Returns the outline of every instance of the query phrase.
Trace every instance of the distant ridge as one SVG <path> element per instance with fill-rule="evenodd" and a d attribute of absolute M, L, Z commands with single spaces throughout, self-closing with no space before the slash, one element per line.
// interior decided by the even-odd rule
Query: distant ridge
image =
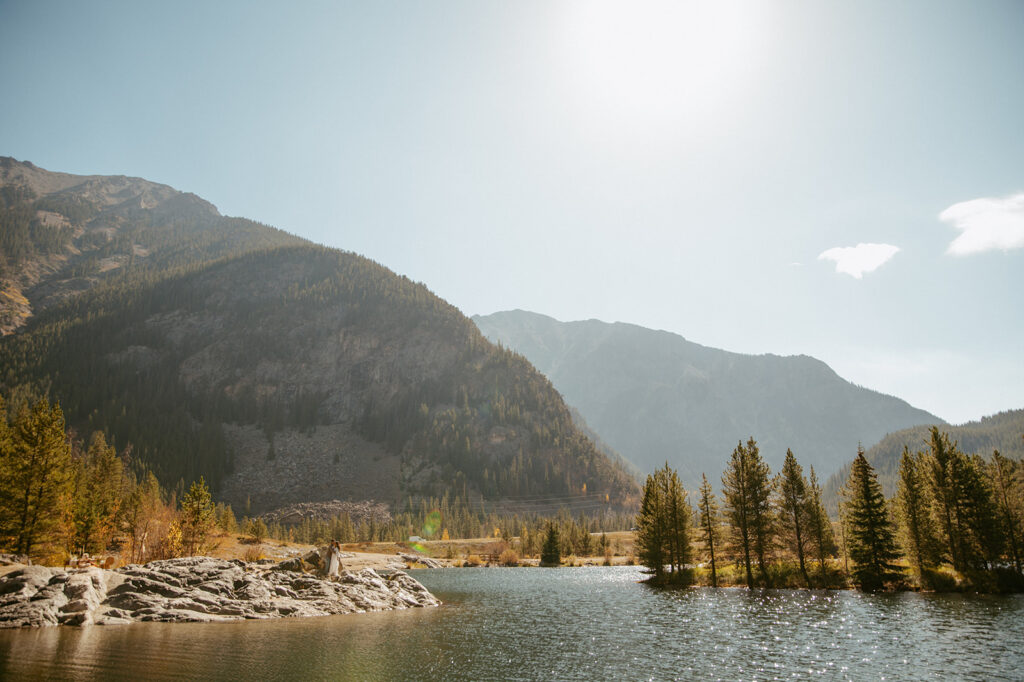
<path fill-rule="evenodd" d="M 891 497 L 896 493 L 897 473 L 904 445 L 912 452 L 926 450 L 931 426 L 939 426 L 941 431 L 949 434 L 950 440 L 957 441 L 961 450 L 968 454 L 977 454 L 988 459 L 995 449 L 1008 458 L 1024 459 L 1024 409 L 1006 411 L 961 425 L 951 425 L 939 423 L 925 424 L 901 430 L 887 435 L 879 442 L 868 449 L 865 456 L 875 469 L 886 496 Z M 823 491 L 826 504 L 832 513 L 836 512 L 841 487 L 849 476 L 850 463 L 846 462 L 842 468 L 828 479 Z"/>
<path fill-rule="evenodd" d="M 813 465 L 822 481 L 855 455 L 858 443 L 873 444 L 890 432 L 918 424 L 945 422 L 899 399 L 857 386 L 841 378 L 822 361 L 806 356 L 745 355 L 703 346 L 671 333 L 628 324 L 596 321 L 563 322 L 535 313 L 517 310 L 472 318 L 487 338 L 521 353 L 544 373 L 606 443 L 647 472 L 667 461 L 679 470 L 692 489 L 704 473 L 716 484 L 736 443 L 753 435 L 773 470 L 779 470 L 787 448 L 791 448 L 806 470 Z"/>

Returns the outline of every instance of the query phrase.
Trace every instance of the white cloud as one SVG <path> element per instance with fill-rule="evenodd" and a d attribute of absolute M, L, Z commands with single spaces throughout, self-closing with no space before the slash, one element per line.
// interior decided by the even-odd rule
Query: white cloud
<path fill-rule="evenodd" d="M 823 252 L 818 256 L 818 260 L 833 260 L 836 264 L 836 272 L 848 274 L 857 279 L 861 279 L 865 273 L 872 272 L 889 260 L 901 249 L 891 244 L 861 243 L 853 247 L 834 247 Z"/>
<path fill-rule="evenodd" d="M 968 255 L 996 249 L 1007 250 L 1024 247 L 1024 192 L 1004 198 L 982 198 L 956 203 L 940 213 L 939 219 L 954 226 L 963 232 L 948 246 L 947 253 L 955 255 Z"/>

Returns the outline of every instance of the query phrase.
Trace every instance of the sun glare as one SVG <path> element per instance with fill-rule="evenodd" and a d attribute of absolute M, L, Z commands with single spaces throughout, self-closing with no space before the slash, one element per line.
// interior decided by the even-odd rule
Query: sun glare
<path fill-rule="evenodd" d="M 566 6 L 558 34 L 567 85 L 590 116 L 598 116 L 614 126 L 680 125 L 700 122 L 726 105 L 747 82 L 754 68 L 758 22 L 754 5 L 729 0 L 714 2 L 674 2 L 666 0 L 645 0 L 623 3 L 601 0 L 594 2 L 574 2 Z"/>

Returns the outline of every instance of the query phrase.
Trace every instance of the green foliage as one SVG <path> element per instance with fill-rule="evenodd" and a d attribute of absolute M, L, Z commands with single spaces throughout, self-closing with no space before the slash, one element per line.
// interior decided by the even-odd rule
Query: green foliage
<path fill-rule="evenodd" d="M 556 567 L 560 565 L 561 557 L 558 528 L 555 524 L 549 523 L 547 527 L 547 532 L 540 559 L 540 565 L 547 567 Z"/>
<path fill-rule="evenodd" d="M 823 503 L 821 486 L 819 484 L 813 465 L 810 470 L 809 493 L 807 503 L 807 523 L 811 545 L 819 566 L 818 577 L 820 584 L 825 585 L 829 584 L 826 578 L 826 559 L 834 555 L 837 549 L 831 522 Z"/>
<path fill-rule="evenodd" d="M 938 425 L 939 429 L 958 444 L 958 448 L 963 452 L 987 456 L 997 449 L 1007 458 L 1019 460 L 1024 458 L 1024 409 L 1003 412 L 958 426 Z M 930 451 L 933 426 L 923 425 L 889 433 L 864 454 L 875 470 L 883 487 L 883 493 L 888 497 L 895 495 L 898 481 L 898 471 L 903 450 L 907 447 L 912 453 L 922 449 Z M 845 465 L 841 470 L 830 476 L 824 488 L 824 496 L 827 509 L 834 513 L 838 506 L 838 491 L 849 475 L 849 465 Z"/>
<path fill-rule="evenodd" d="M 214 513 L 214 507 L 210 492 L 203 478 L 192 483 L 187 494 L 181 500 L 181 514 L 179 524 L 181 529 L 183 546 L 187 555 L 193 555 L 203 546 L 216 524 Z"/>
<path fill-rule="evenodd" d="M 262 543 L 268 535 L 269 531 L 267 526 L 263 519 L 258 517 L 253 519 L 249 519 L 245 525 L 245 533 L 256 543 Z"/>
<path fill-rule="evenodd" d="M 1006 548 L 1018 575 L 1024 575 L 1022 537 L 1024 537 L 1024 466 L 1021 462 L 1004 458 L 997 449 L 993 455 L 988 471 L 997 509 L 998 518 L 1006 544 Z"/>
<path fill-rule="evenodd" d="M 751 437 L 745 446 L 741 441 L 734 450 L 722 479 L 726 516 L 731 529 L 733 542 L 741 552 L 748 587 L 753 587 L 752 554 L 756 557 L 761 581 L 766 588 L 771 586 L 770 577 L 767 571 L 768 562 L 767 555 L 771 548 L 773 534 L 772 511 L 770 501 L 771 492 L 770 469 L 761 457 L 755 440 Z"/>
<path fill-rule="evenodd" d="M 640 510 L 636 522 L 636 550 L 641 563 L 653 573 L 652 582 L 678 582 L 691 558 L 690 533 L 692 512 L 677 473 L 667 464 L 648 476 L 644 486 Z M 665 570 L 666 565 L 669 571 L 666 577 Z"/>
<path fill-rule="evenodd" d="M 810 525 L 811 503 L 808 493 L 808 486 L 802 470 L 791 450 L 787 449 L 786 457 L 781 471 L 776 480 L 781 537 L 797 557 L 800 573 L 803 578 L 805 586 L 810 587 L 811 583 L 805 564 L 805 552 L 808 541 L 808 526 Z"/>
<path fill-rule="evenodd" d="M 718 506 L 710 485 L 707 480 L 706 475 L 702 474 L 702 482 L 699 493 L 699 501 L 698 505 L 700 517 L 699 522 L 699 532 L 709 558 L 710 570 L 710 582 L 713 587 L 718 587 L 718 573 L 715 554 L 715 546 L 720 546 L 719 539 L 719 526 L 720 522 Z"/>
<path fill-rule="evenodd" d="M 899 481 L 895 503 L 896 517 L 898 522 L 900 543 L 920 581 L 925 584 L 926 568 L 936 565 L 938 561 L 938 546 L 931 511 L 933 501 L 926 483 L 926 470 L 927 462 L 922 454 L 913 455 L 905 448 L 901 460 L 899 472 Z"/>
<path fill-rule="evenodd" d="M 61 522 L 68 514 L 70 496 L 75 475 L 69 442 L 66 436 L 64 418 L 60 407 L 41 399 L 30 408 L 26 404 L 19 408 L 12 422 L 6 421 L 0 441 L 0 541 L 20 554 L 32 555 L 39 545 L 58 542 L 61 531 Z"/>
<path fill-rule="evenodd" d="M 856 583 L 861 589 L 872 591 L 882 588 L 885 583 L 894 580 L 897 574 L 896 561 L 899 555 L 896 546 L 894 531 L 881 487 L 873 470 L 860 448 L 852 466 L 850 477 L 844 490 L 843 519 L 846 529 L 847 541 L 850 557 L 854 561 L 853 576 Z"/>
<path fill-rule="evenodd" d="M 95 432 L 92 437 L 87 451 L 78 464 L 71 504 L 73 535 L 71 539 L 72 551 L 79 552 L 98 553 L 105 550 L 116 530 L 121 508 L 125 478 L 124 466 L 113 447 L 108 447 L 103 432 Z"/>
<path fill-rule="evenodd" d="M 941 541 L 947 558 L 956 570 L 963 572 L 970 568 L 990 568 L 1001 552 L 1003 539 L 1000 530 L 995 503 L 985 473 L 985 466 L 980 457 L 969 457 L 944 433 L 933 427 L 925 460 L 930 493 L 933 500 L 932 509 Z"/>

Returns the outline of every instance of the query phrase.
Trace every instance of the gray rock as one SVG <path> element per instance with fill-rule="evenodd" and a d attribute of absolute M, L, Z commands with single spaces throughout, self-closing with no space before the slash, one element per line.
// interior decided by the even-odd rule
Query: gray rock
<path fill-rule="evenodd" d="M 138 621 L 193 622 L 316 616 L 430 606 L 441 604 L 421 584 L 399 570 L 384 578 L 369 568 L 355 573 L 343 570 L 336 578 L 323 578 L 300 569 L 324 570 L 319 550 L 301 559 L 297 565 L 291 561 L 273 565 L 228 561 L 205 557 L 189 557 L 128 566 L 115 572 L 93 567 L 68 571 L 30 565 L 0 578 L 0 628 L 55 625 L 124 624 Z M 293 565 L 301 570 L 287 570 Z"/>

